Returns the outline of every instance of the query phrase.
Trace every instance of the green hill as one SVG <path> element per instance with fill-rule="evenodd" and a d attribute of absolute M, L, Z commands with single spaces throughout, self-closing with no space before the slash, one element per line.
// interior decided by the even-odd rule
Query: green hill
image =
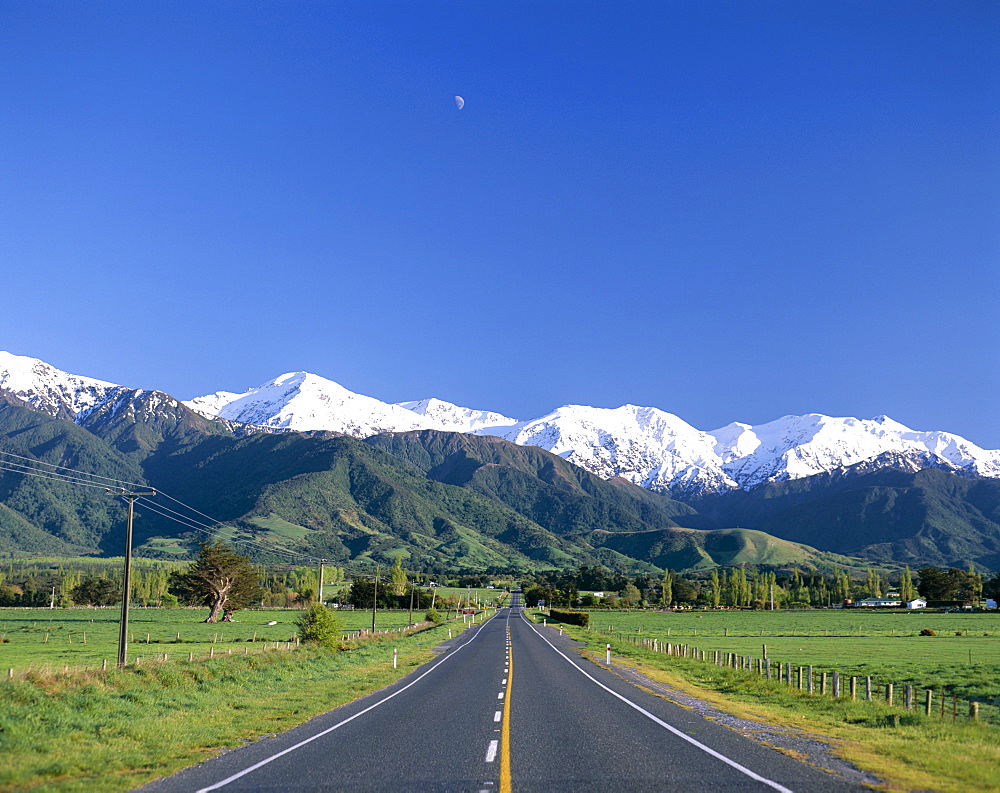
<path fill-rule="evenodd" d="M 86 487 L 11 470 L 0 471 L 0 553 L 120 555 L 125 523 L 122 501 L 106 494 L 103 485 L 117 480 L 138 488 L 153 487 L 179 498 L 199 512 L 193 514 L 161 495 L 154 510 L 138 505 L 134 540 L 140 554 L 177 559 L 207 534 L 194 523 L 177 524 L 166 510 L 175 509 L 197 522 L 210 522 L 208 514 L 225 525 L 212 529 L 259 560 L 287 559 L 280 550 L 354 564 L 388 563 L 401 553 L 412 567 L 442 566 L 469 570 L 546 568 L 602 564 L 621 570 L 698 569 L 737 564 L 807 567 L 845 560 L 830 554 L 846 554 L 884 562 L 1000 567 L 1000 483 L 930 469 L 914 474 L 887 468 L 873 473 L 825 475 L 682 503 L 619 479 L 605 481 L 548 452 L 490 437 L 431 431 L 385 434 L 363 440 L 323 433 L 246 434 L 251 429 L 204 419 L 173 399 L 155 392 L 126 392 L 114 408 L 89 416 L 82 426 L 39 413 L 14 398 L 0 395 L 0 447 L 9 470 L 14 462 L 36 461 L 96 475 Z"/>
<path fill-rule="evenodd" d="M 971 563 L 987 570 L 1000 569 L 1000 481 L 963 477 L 947 471 L 929 468 L 914 473 L 890 468 L 863 474 L 827 474 L 786 482 L 767 484 L 752 491 L 707 497 L 691 502 L 699 514 L 680 519 L 686 525 L 702 528 L 730 525 L 750 526 L 784 539 L 866 559 L 915 565 L 966 566 Z"/>

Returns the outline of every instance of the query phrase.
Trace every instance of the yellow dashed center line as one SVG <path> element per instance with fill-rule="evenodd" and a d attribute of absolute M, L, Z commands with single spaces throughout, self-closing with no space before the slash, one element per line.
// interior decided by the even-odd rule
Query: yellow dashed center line
<path fill-rule="evenodd" d="M 504 700 L 501 739 L 500 778 L 499 793 L 512 793 L 510 750 L 510 727 L 511 693 L 513 677 L 513 663 L 512 648 L 508 647 L 508 670 Z"/>

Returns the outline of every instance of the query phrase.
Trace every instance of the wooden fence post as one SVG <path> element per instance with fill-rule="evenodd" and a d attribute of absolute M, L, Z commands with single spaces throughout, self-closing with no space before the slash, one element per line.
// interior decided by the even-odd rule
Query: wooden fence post
<path fill-rule="evenodd" d="M 810 695 L 814 694 L 814 673 L 813 666 L 809 664 L 808 669 L 808 692 Z"/>
<path fill-rule="evenodd" d="M 905 685 L 905 706 L 907 710 L 914 710 L 914 687 L 910 684 Z"/>
<path fill-rule="evenodd" d="M 865 680 L 866 684 L 866 701 L 872 701 L 872 680 L 870 676 L 866 676 Z"/>
<path fill-rule="evenodd" d="M 889 706 L 893 706 L 894 690 L 894 683 L 886 683 L 886 702 Z"/>
<path fill-rule="evenodd" d="M 925 715 L 929 717 L 932 713 L 933 697 L 933 691 L 929 689 L 925 691 Z"/>
<path fill-rule="evenodd" d="M 841 694 L 840 687 L 840 673 L 836 670 L 832 672 L 832 692 L 834 698 L 839 698 Z"/>
<path fill-rule="evenodd" d="M 852 701 L 856 701 L 857 697 L 857 680 L 856 676 L 851 676 L 850 681 L 850 696 Z"/>

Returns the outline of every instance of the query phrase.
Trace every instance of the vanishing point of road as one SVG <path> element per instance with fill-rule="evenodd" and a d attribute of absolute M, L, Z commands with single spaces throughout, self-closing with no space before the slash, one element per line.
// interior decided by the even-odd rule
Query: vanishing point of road
<path fill-rule="evenodd" d="M 801 762 L 629 683 L 605 667 L 580 657 L 571 641 L 551 629 L 540 629 L 523 617 L 516 591 L 510 607 L 445 644 L 443 654 L 393 685 L 317 717 L 285 733 L 224 754 L 144 787 L 144 793 L 276 791 L 391 791 L 395 793 L 512 793 L 630 793 L 644 791 L 781 791 L 833 793 L 868 789 Z"/>

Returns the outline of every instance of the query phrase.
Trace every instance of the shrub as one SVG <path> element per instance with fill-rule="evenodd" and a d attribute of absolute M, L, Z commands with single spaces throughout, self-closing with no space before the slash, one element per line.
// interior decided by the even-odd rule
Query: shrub
<path fill-rule="evenodd" d="M 933 629 L 925 628 L 921 630 L 919 635 L 924 636 L 936 636 L 936 633 Z"/>
<path fill-rule="evenodd" d="M 313 604 L 297 622 L 299 637 L 303 642 L 316 644 L 331 649 L 336 648 L 339 644 L 342 633 L 342 625 L 340 620 L 331 609 L 319 604 Z"/>
<path fill-rule="evenodd" d="M 435 624 L 441 624 L 444 618 L 443 618 L 442 614 L 435 609 L 429 609 L 425 615 L 425 620 L 431 622 Z"/>
<path fill-rule="evenodd" d="M 569 624 L 587 628 L 589 624 L 589 613 L 585 612 L 569 611 L 554 608 L 550 610 L 549 615 L 552 619 Z"/>

